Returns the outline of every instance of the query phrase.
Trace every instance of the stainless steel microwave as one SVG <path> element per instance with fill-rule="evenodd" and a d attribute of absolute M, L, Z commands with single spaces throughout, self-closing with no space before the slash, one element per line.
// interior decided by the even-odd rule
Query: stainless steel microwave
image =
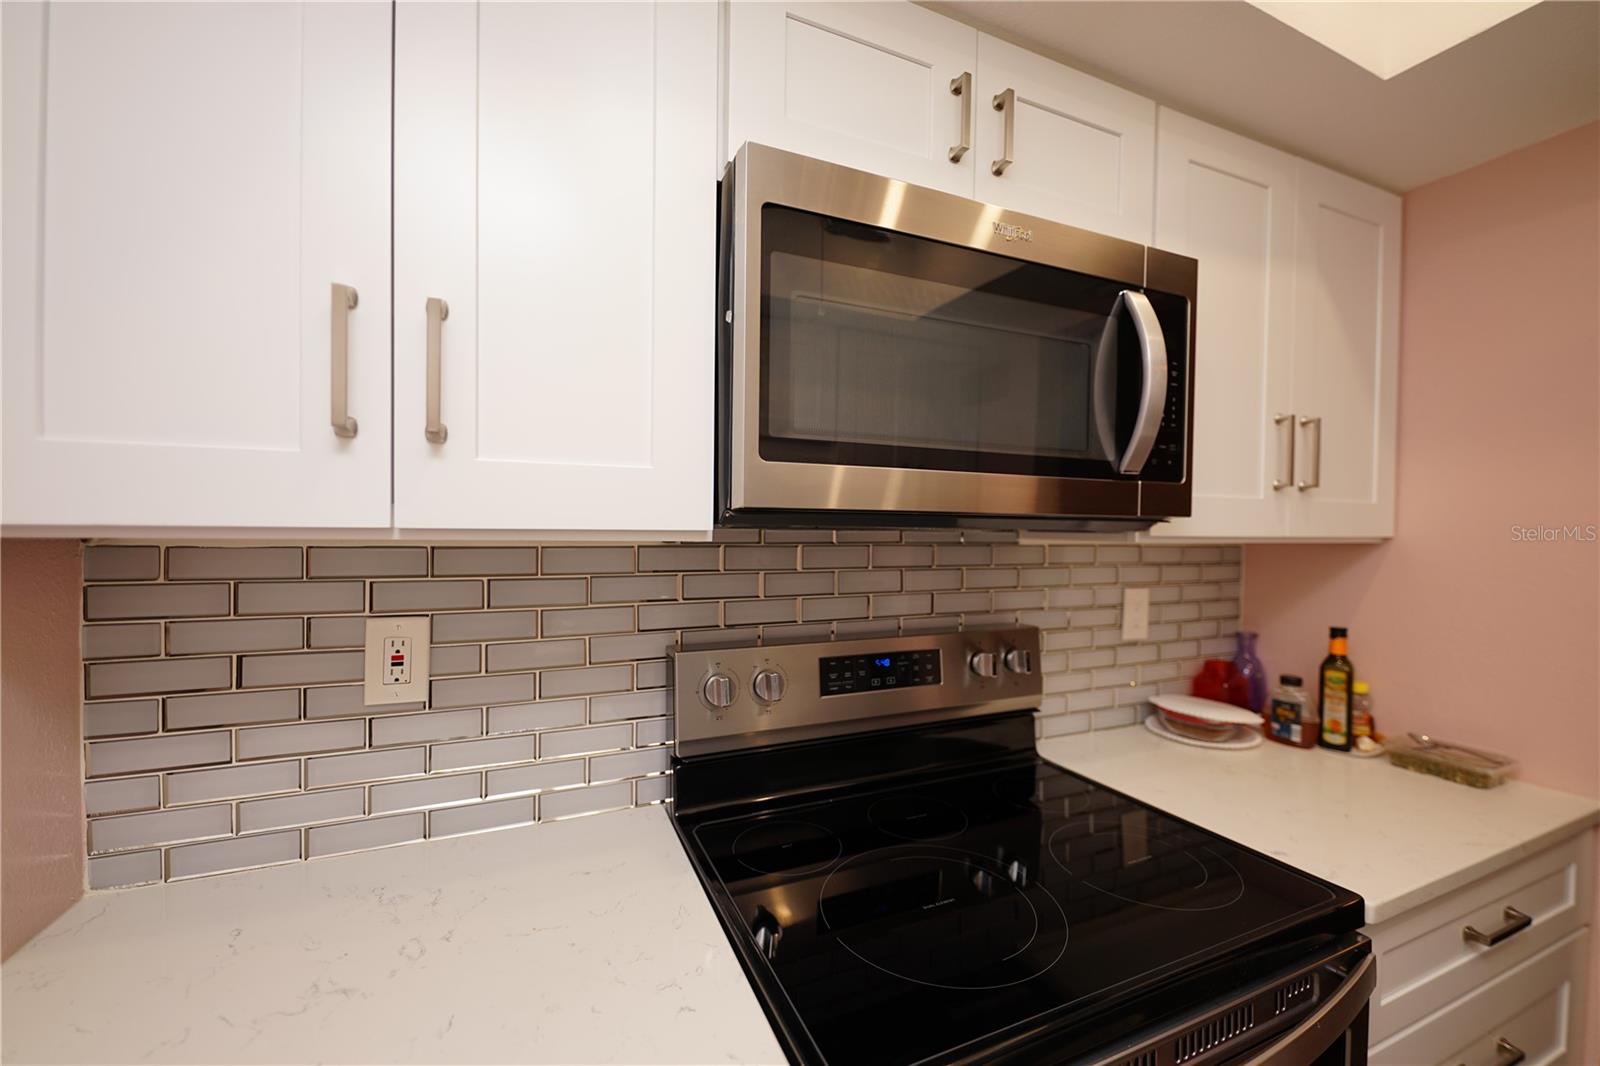
<path fill-rule="evenodd" d="M 722 182 L 719 299 L 717 515 L 720 524 L 976 526 L 1104 531 L 1137 528 L 1190 513 L 1196 260 L 1175 254 L 748 142 L 740 149 Z"/>

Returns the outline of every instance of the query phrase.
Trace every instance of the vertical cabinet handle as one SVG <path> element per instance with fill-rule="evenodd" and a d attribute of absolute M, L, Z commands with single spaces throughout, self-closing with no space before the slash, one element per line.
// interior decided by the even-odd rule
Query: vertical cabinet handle
<path fill-rule="evenodd" d="M 425 437 L 432 444 L 442 444 L 447 440 L 448 428 L 443 424 L 441 415 L 442 371 L 442 322 L 448 318 L 448 304 L 440 298 L 428 298 L 426 302 L 427 322 L 426 383 L 426 419 Z"/>
<path fill-rule="evenodd" d="M 1273 417 L 1273 427 L 1279 427 L 1281 440 L 1278 457 L 1278 475 L 1272 483 L 1272 490 L 1280 491 L 1290 486 L 1294 475 L 1295 440 L 1294 417 L 1292 413 L 1279 413 Z"/>
<path fill-rule="evenodd" d="M 959 163 L 971 148 L 972 132 L 972 76 L 970 72 L 965 72 L 950 81 L 950 92 L 954 95 L 962 98 L 960 142 L 949 149 L 948 157 L 951 163 Z"/>
<path fill-rule="evenodd" d="M 996 176 L 1001 176 L 1013 162 L 1015 122 L 1015 91 L 1011 87 L 993 97 L 993 108 L 1003 114 L 1003 146 L 1002 157 L 991 162 L 991 171 Z"/>
<path fill-rule="evenodd" d="M 1526 1059 L 1526 1053 L 1512 1042 L 1504 1038 L 1499 1038 L 1496 1044 L 1496 1057 L 1494 1066 L 1517 1066 Z"/>
<path fill-rule="evenodd" d="M 1303 491 L 1320 487 L 1320 472 L 1322 448 L 1322 419 L 1319 415 L 1311 417 L 1301 417 L 1297 420 L 1300 427 L 1311 427 L 1314 431 L 1314 447 L 1312 467 L 1313 474 L 1311 481 L 1298 481 L 1296 486 L 1298 490 Z"/>
<path fill-rule="evenodd" d="M 348 412 L 348 313 L 358 306 L 358 294 L 356 288 L 335 282 L 331 286 L 331 316 L 330 421 L 334 433 L 340 438 L 354 438 L 358 431 L 358 423 Z"/>

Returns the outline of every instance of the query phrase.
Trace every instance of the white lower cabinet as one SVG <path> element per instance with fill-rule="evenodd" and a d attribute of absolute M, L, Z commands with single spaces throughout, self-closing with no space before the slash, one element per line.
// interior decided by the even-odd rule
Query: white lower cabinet
<path fill-rule="evenodd" d="M 717 9 L 713 4 L 468 3 L 401 2 L 396 9 L 394 456 L 396 527 L 409 529 L 688 531 L 708 529 L 712 518 Z"/>
<path fill-rule="evenodd" d="M 1365 930 L 1372 940 L 1379 982 L 1370 1007 L 1371 1066 L 1489 1066 L 1510 1061 L 1519 1050 L 1529 1065 L 1572 1062 L 1584 1038 L 1590 932 L 1587 923 L 1593 912 L 1593 834 L 1586 833 L 1418 908 Z M 1496 941 L 1491 945 L 1476 942 L 1468 928 Z"/>

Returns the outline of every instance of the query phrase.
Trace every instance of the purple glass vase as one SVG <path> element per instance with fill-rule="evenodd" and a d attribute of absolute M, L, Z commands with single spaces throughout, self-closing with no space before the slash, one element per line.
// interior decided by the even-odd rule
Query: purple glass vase
<path fill-rule="evenodd" d="M 1259 714 L 1264 710 L 1267 698 L 1268 687 L 1265 669 L 1256 652 L 1257 633 L 1241 630 L 1237 634 L 1238 648 L 1234 661 L 1236 671 L 1248 684 L 1249 708 Z"/>

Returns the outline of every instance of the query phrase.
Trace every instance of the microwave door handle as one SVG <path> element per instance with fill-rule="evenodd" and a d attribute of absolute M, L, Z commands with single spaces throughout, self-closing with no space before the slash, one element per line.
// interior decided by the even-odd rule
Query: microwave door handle
<path fill-rule="evenodd" d="M 1164 414 L 1169 369 L 1163 332 L 1153 307 L 1145 293 L 1125 289 L 1120 295 L 1119 302 L 1127 307 L 1134 324 L 1141 348 L 1143 365 L 1143 382 L 1137 417 L 1131 438 L 1118 463 L 1118 473 L 1137 474 L 1141 472 L 1153 448 Z"/>

